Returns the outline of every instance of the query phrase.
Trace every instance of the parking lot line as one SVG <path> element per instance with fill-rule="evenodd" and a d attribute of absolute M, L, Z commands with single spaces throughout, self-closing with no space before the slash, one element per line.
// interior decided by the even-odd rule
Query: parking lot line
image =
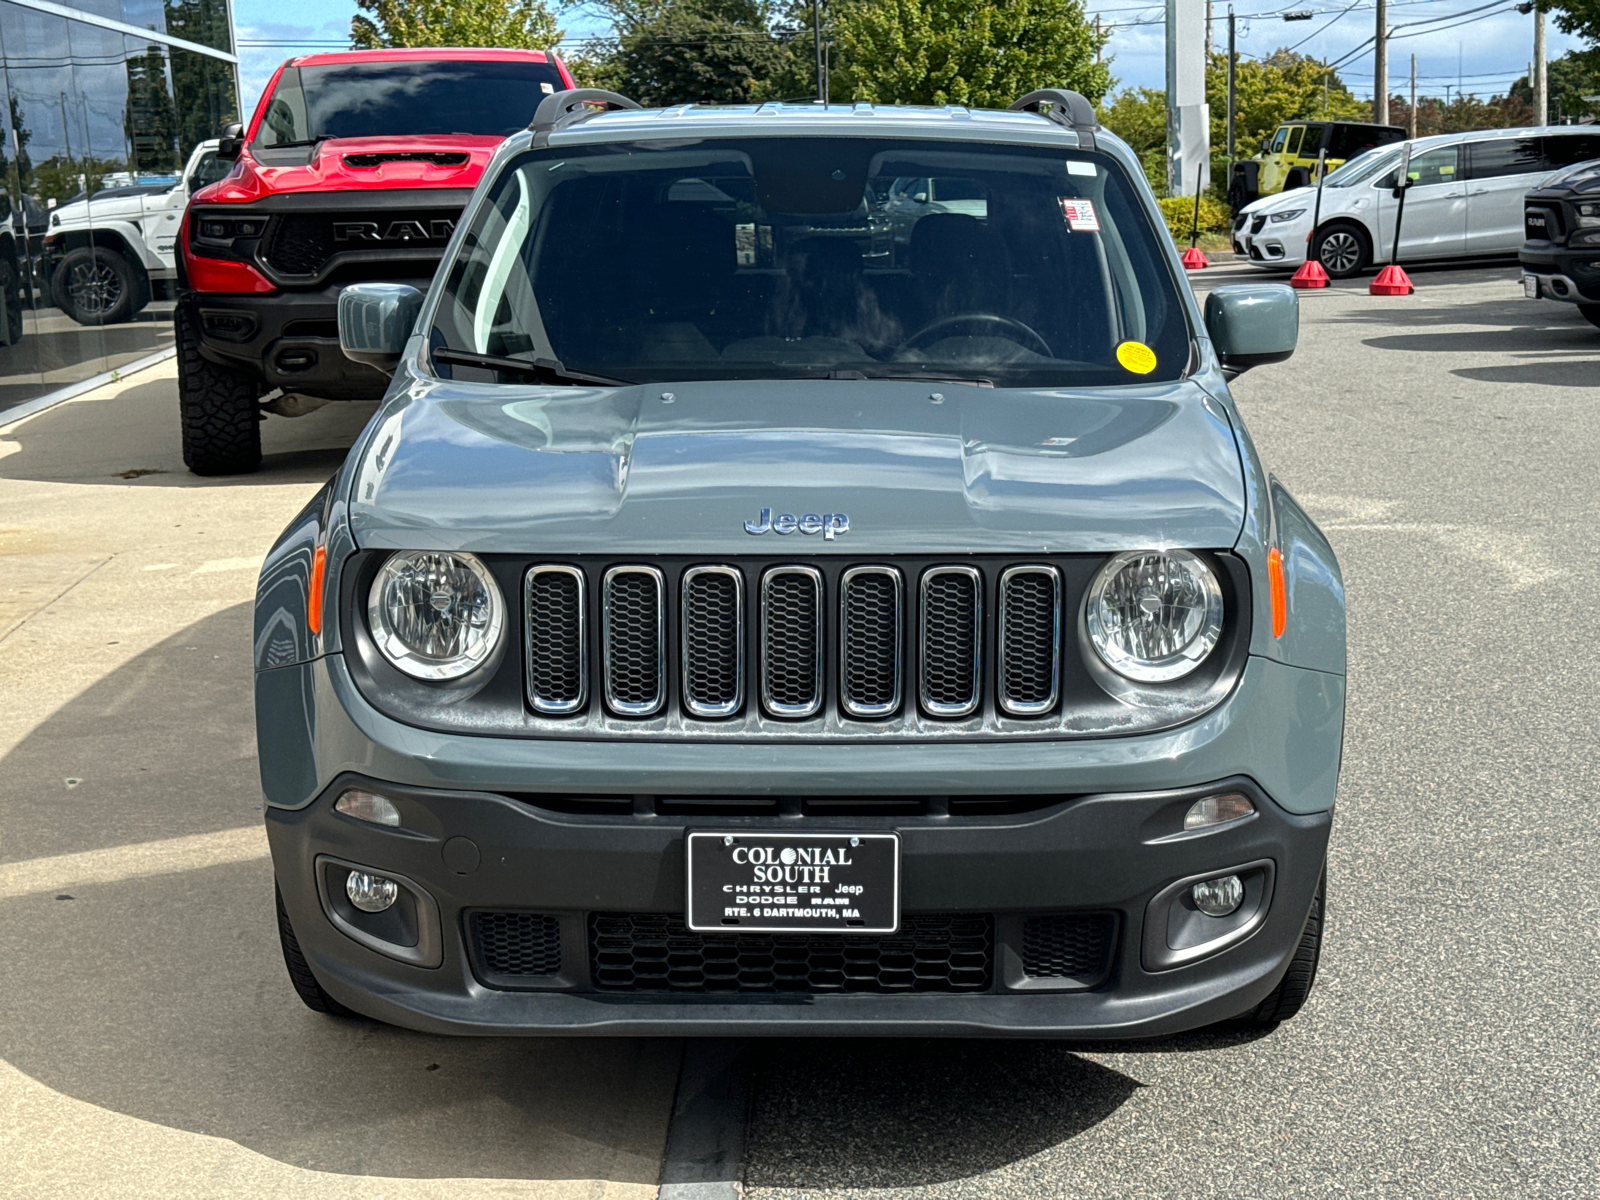
<path fill-rule="evenodd" d="M 267 857 L 268 849 L 264 828 L 253 826 L 0 864 L 0 899 L 127 880 L 131 878 L 170 874 Z"/>

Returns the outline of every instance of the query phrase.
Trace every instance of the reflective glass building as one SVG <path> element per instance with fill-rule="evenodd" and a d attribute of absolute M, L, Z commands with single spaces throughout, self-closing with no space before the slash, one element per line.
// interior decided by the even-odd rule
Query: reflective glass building
<path fill-rule="evenodd" d="M 0 114 L 0 412 L 171 346 L 175 238 L 188 192 L 218 176 L 207 142 L 240 116 L 230 0 L 0 0 L 0 76 L 6 99 Z"/>

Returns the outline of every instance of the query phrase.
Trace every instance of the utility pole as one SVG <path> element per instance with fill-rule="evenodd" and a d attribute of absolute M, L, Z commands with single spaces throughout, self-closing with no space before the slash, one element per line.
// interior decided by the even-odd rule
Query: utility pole
<path fill-rule="evenodd" d="M 1213 15 L 1213 0 L 1206 0 L 1205 29 L 1205 52 L 1208 62 L 1214 52 Z"/>
<path fill-rule="evenodd" d="M 1417 62 L 1416 53 L 1411 54 L 1410 103 L 1408 127 L 1408 137 L 1413 140 L 1417 137 L 1418 122 L 1417 113 Z"/>
<path fill-rule="evenodd" d="M 817 96 L 817 102 L 826 106 L 828 102 L 826 72 L 824 65 L 820 15 L 822 0 L 812 0 Z"/>
<path fill-rule="evenodd" d="M 1534 25 L 1534 68 L 1536 73 L 1533 81 L 1534 107 L 1534 124 L 1541 127 L 1548 123 L 1548 91 L 1545 12 L 1536 1 L 1533 9 Z"/>
<path fill-rule="evenodd" d="M 1097 14 L 1095 18 L 1096 48 L 1096 60 L 1097 64 L 1103 63 L 1103 55 L 1104 37 L 1102 29 L 1102 21 L 1101 16 Z"/>
<path fill-rule="evenodd" d="M 1374 121 L 1378 124 L 1389 124 L 1388 67 L 1388 53 L 1387 0 L 1376 0 L 1376 21 L 1374 75 Z"/>
<path fill-rule="evenodd" d="M 1233 7 L 1230 3 L 1227 16 L 1228 25 L 1227 97 L 1226 102 L 1226 151 L 1229 165 L 1228 185 L 1232 184 L 1232 174 L 1235 157 L 1236 97 L 1236 21 Z"/>

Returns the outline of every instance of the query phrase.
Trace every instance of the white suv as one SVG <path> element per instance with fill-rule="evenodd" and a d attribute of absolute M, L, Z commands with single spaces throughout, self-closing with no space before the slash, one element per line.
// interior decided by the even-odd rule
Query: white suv
<path fill-rule="evenodd" d="M 1493 130 L 1435 136 L 1412 141 L 1398 259 L 1409 262 L 1516 255 L 1524 241 L 1523 196 L 1553 172 L 1588 156 L 1595 132 L 1591 125 Z M 1316 188 L 1302 187 L 1256 201 L 1242 210 L 1233 230 L 1234 248 L 1256 266 L 1295 269 L 1311 252 L 1334 279 L 1352 276 L 1391 260 L 1394 244 L 1398 168 L 1403 142 L 1366 152 L 1326 176 L 1315 230 Z"/>
<path fill-rule="evenodd" d="M 189 195 L 226 175 L 234 163 L 217 159 L 218 139 L 196 145 L 176 184 L 112 187 L 60 206 L 52 212 L 43 250 L 51 299 L 61 310 L 83 325 L 104 325 L 128 320 L 151 302 L 157 285 L 175 280 L 174 249 Z"/>

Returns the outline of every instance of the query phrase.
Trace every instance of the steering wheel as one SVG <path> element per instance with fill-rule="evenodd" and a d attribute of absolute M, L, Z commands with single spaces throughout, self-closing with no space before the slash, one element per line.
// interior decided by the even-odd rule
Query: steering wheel
<path fill-rule="evenodd" d="M 1019 338 L 1003 333 L 999 335 L 1050 358 L 1055 357 L 1051 348 L 1038 332 L 1020 321 L 995 314 L 981 313 L 964 313 L 941 318 L 926 326 L 905 340 L 896 351 L 897 355 L 907 350 L 920 349 L 925 342 L 938 340 L 935 335 L 949 336 L 948 331 L 966 326 L 991 327 L 1021 333 L 1023 337 Z"/>

